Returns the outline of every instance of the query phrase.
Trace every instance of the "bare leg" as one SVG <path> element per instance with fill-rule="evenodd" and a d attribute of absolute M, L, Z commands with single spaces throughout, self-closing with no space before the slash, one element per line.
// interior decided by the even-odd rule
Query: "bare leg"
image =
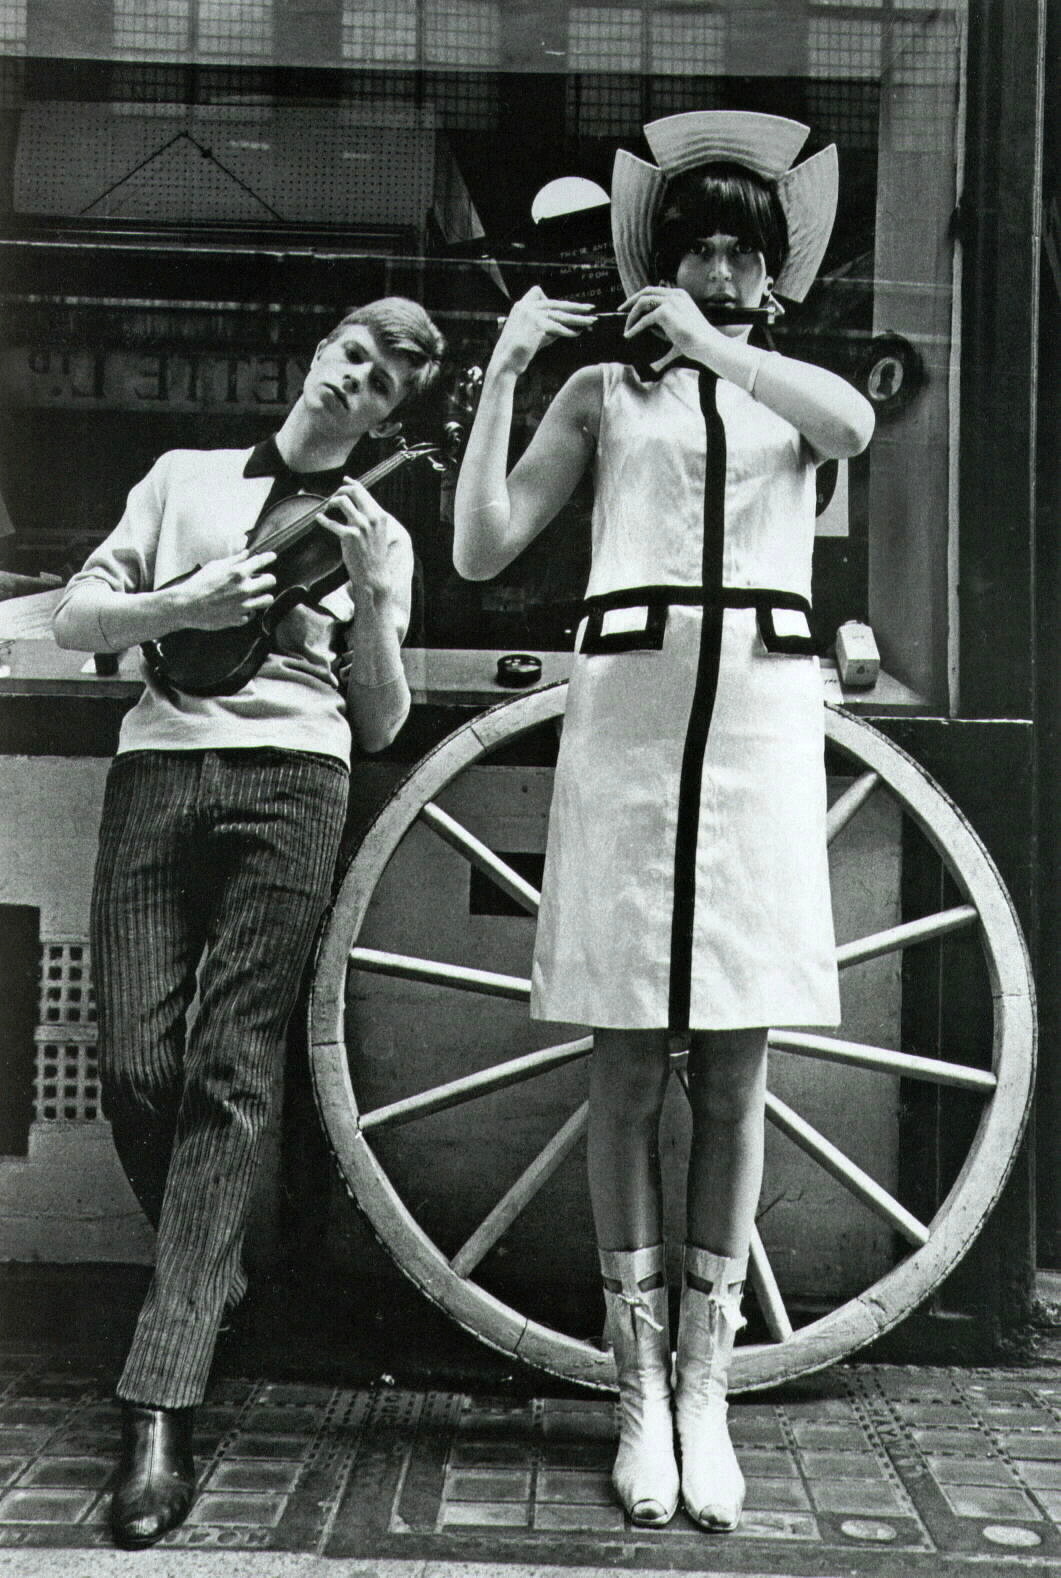
<path fill-rule="evenodd" d="M 719 1032 L 698 1032 L 692 1039 L 688 1066 L 693 1125 L 687 1200 L 687 1238 L 690 1243 L 724 1257 L 740 1257 L 747 1252 L 762 1182 L 767 1032 L 764 1028 Z"/>
<path fill-rule="evenodd" d="M 604 1250 L 633 1250 L 662 1242 L 662 1210 L 658 1130 L 669 1071 L 666 1031 L 597 1030 L 591 1068 L 588 1137 L 589 1184 L 598 1244 Z"/>
<path fill-rule="evenodd" d="M 614 1355 L 620 1398 L 620 1438 L 612 1478 L 617 1495 L 636 1525 L 659 1527 L 668 1522 L 676 1507 L 680 1480 L 674 1454 L 670 1377 L 671 1366 L 658 1140 L 659 1121 L 669 1070 L 666 1032 L 597 1030 L 591 1073 L 589 1131 L 589 1182 L 599 1248 L 606 1312 L 605 1337 Z"/>
<path fill-rule="evenodd" d="M 687 1204 L 687 1235 L 676 1362 L 676 1416 L 682 1451 L 681 1492 L 688 1514 L 703 1528 L 720 1532 L 737 1528 L 746 1489 L 728 1433 L 726 1396 L 733 1343 L 741 1324 L 740 1299 L 747 1263 L 747 1252 L 762 1178 L 766 1044 L 765 1029 L 695 1034 L 690 1048 L 689 1075 L 693 1125 Z"/>

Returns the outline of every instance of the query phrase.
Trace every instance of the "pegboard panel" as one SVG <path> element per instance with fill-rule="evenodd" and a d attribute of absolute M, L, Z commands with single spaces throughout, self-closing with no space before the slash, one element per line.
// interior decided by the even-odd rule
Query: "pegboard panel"
<path fill-rule="evenodd" d="M 107 104 L 51 102 L 28 106 L 22 118 L 14 178 L 16 212 L 137 218 L 161 221 L 261 221 L 278 216 L 281 220 L 390 226 L 424 224 L 434 185 L 436 139 L 426 128 L 387 124 L 397 118 L 365 109 L 356 125 L 331 108 L 238 112 L 234 106 L 173 108 L 166 117 L 118 114 Z M 205 158 L 196 143 L 211 151 Z"/>

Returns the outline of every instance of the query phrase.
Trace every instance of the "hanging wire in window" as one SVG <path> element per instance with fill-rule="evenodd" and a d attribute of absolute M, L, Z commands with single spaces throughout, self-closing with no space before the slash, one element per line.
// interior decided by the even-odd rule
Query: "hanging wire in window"
<path fill-rule="evenodd" d="M 80 211 L 80 216 L 86 215 L 92 209 L 104 201 L 170 148 L 183 140 L 191 144 L 201 156 L 219 169 L 254 200 L 273 218 L 281 222 L 283 217 L 271 205 L 230 169 L 209 149 L 185 131 L 181 130 L 135 165 L 129 171 L 87 204 Z"/>

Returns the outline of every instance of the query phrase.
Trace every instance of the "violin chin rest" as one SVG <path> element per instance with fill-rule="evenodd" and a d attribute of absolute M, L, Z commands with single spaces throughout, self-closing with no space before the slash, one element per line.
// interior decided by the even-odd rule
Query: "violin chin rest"
<path fill-rule="evenodd" d="M 286 588 L 278 594 L 268 610 L 262 617 L 262 626 L 268 634 L 272 634 L 283 619 L 296 607 L 307 604 L 311 605 L 317 600 L 308 587 L 296 585 Z"/>

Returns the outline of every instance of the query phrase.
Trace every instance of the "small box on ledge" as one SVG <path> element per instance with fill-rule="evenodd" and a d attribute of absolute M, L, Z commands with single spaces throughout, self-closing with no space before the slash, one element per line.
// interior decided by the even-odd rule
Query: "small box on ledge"
<path fill-rule="evenodd" d="M 837 632 L 835 647 L 837 667 L 842 685 L 847 688 L 868 689 L 876 683 L 880 670 L 880 656 L 872 629 L 868 625 L 852 620 L 841 625 Z"/>

